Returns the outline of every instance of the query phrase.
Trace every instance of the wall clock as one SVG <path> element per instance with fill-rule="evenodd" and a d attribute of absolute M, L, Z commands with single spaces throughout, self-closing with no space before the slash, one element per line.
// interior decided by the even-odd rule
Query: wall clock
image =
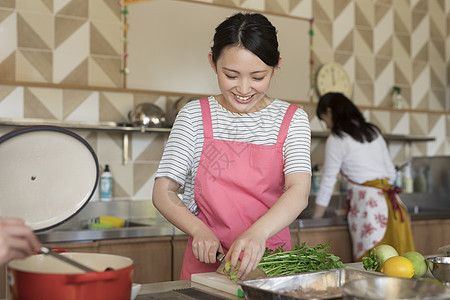
<path fill-rule="evenodd" d="M 336 62 L 328 62 L 323 65 L 318 71 L 316 77 L 316 87 L 319 97 L 329 92 L 339 92 L 343 94 L 351 100 L 352 88 L 352 84 L 348 74 L 342 65 Z"/>

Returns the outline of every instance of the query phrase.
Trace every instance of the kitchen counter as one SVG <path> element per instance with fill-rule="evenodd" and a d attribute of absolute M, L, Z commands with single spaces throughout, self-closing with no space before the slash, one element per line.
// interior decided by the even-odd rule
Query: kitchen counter
<path fill-rule="evenodd" d="M 174 281 L 160 282 L 156 283 L 142 284 L 137 297 L 134 300 L 164 299 L 177 299 L 181 300 L 186 299 L 218 299 L 241 300 L 242 298 L 233 295 L 189 280 L 178 280 Z M 358 270 L 363 270 L 362 263 L 358 262 L 359 263 L 351 263 L 347 264 L 347 268 L 350 268 Z M 429 271 L 428 271 L 424 278 L 433 278 Z M 448 293 L 450 296 L 450 289 L 448 289 Z M 374 271 L 366 271 L 370 273 Z M 206 295 L 201 293 L 208 293 Z M 196 295 L 191 293 L 197 293 Z"/>
<path fill-rule="evenodd" d="M 175 299 L 206 299 L 200 295 L 196 297 L 192 295 L 192 298 L 184 297 L 183 294 L 178 294 L 186 289 L 191 290 L 193 289 L 201 292 L 205 292 L 220 299 L 233 299 L 231 300 L 243 299 L 210 287 L 187 280 L 180 280 L 176 281 L 146 284 L 142 285 L 139 293 L 135 300 L 141 300 L 161 298 L 162 299 L 168 299 L 163 296 L 172 296 L 170 299 L 174 299 L 174 295 L 179 296 Z M 351 269 L 358 270 L 370 273 L 376 273 L 372 271 L 367 271 L 363 269 L 362 263 L 358 262 L 359 263 L 352 263 L 346 264 L 346 268 Z M 429 271 L 424 276 L 424 278 L 434 278 Z M 450 297 L 450 290 L 449 288 L 447 293 Z M 169 294 L 176 292 L 176 294 Z M 377 275 L 383 276 L 378 273 Z"/>
<path fill-rule="evenodd" d="M 130 221 L 131 226 L 122 228 L 102 229 L 92 230 L 94 229 L 87 229 L 87 223 L 83 227 L 79 224 L 68 222 L 48 231 L 37 233 L 39 240 L 43 243 L 83 242 L 111 239 L 150 237 L 170 236 L 185 235 L 179 230 L 166 220 L 162 218 L 153 219 L 149 218 L 144 218 Z M 305 218 L 300 218 L 294 221 L 290 226 L 291 229 L 296 229 L 325 227 L 347 225 L 346 217 L 341 216 L 317 219 Z M 410 213 L 411 221 L 422 220 L 450 219 L 450 210 L 442 211 L 424 211 L 416 214 Z"/>

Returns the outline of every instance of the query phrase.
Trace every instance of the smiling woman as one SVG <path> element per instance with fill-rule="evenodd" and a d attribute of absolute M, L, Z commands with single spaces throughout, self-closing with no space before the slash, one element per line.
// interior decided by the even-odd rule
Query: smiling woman
<path fill-rule="evenodd" d="M 256 267 L 266 248 L 275 249 L 281 247 L 287 250 L 291 249 L 290 224 L 307 205 L 310 181 L 310 131 L 308 118 L 305 112 L 297 106 L 270 96 L 266 94 L 281 61 L 276 29 L 266 16 L 258 13 L 236 13 L 226 19 L 215 28 L 211 50 L 208 56 L 210 66 L 216 74 L 220 94 L 193 101 L 184 106 L 177 115 L 156 175 L 152 199 L 155 206 L 169 221 L 189 236 L 181 271 L 180 279 L 191 279 L 192 274 L 215 271 L 219 266 L 216 262 L 217 252 L 226 254 L 225 261 L 231 263 L 231 269 L 238 268 L 237 276 L 245 279 Z M 176 196 L 179 188 L 184 188 L 183 200 Z"/>
<path fill-rule="evenodd" d="M 228 8 L 186 1 L 144 1 L 127 6 L 129 12 L 127 37 L 130 42 L 127 45 L 127 63 L 130 73 L 127 77 L 127 88 L 152 90 L 205 95 L 218 93 L 216 78 L 208 63 L 207 57 L 215 25 L 230 15 L 238 11 L 238 9 Z M 273 24 L 277 28 L 281 55 L 286 64 L 282 65 L 272 82 L 269 94 L 288 100 L 307 100 L 310 83 L 310 20 L 296 17 L 270 16 Z"/>

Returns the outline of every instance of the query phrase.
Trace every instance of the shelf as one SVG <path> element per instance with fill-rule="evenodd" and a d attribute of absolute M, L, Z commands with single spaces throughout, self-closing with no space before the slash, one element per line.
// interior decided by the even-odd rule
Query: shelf
<path fill-rule="evenodd" d="M 170 133 L 171 128 L 152 128 L 141 126 L 131 126 L 128 124 L 112 122 L 83 122 L 50 120 L 38 119 L 12 119 L 0 118 L 0 126 L 10 126 L 19 127 L 39 125 L 46 125 L 57 126 L 75 130 L 89 130 L 124 133 Z M 402 135 L 384 134 L 384 138 L 388 141 L 411 142 L 425 142 L 434 141 L 435 137 Z M 311 132 L 311 138 L 325 139 L 329 136 L 329 132 Z"/>
<path fill-rule="evenodd" d="M 411 142 L 424 142 L 435 141 L 436 137 L 419 136 L 399 135 L 397 135 L 385 134 L 384 137 L 387 141 L 392 141 Z"/>
<path fill-rule="evenodd" d="M 124 165 L 128 164 L 129 142 L 129 133 L 170 133 L 171 128 L 153 128 L 142 126 L 130 126 L 130 124 L 111 122 L 82 122 L 50 120 L 40 119 L 12 119 L 0 118 L 0 126 L 23 127 L 42 125 L 51 126 L 56 126 L 73 130 L 90 130 L 106 132 L 122 133 L 122 160 Z"/>
<path fill-rule="evenodd" d="M 0 118 L 0 126 L 23 127 L 41 125 L 56 126 L 74 130 L 88 130 L 108 132 L 123 133 L 123 164 L 128 163 L 129 137 L 129 133 L 170 133 L 171 128 L 151 128 L 143 126 L 130 126 L 130 124 L 113 122 L 96 122 L 66 121 L 37 119 L 16 119 Z M 387 135 L 383 135 L 387 142 L 394 141 L 403 142 L 407 142 L 409 146 L 413 142 L 424 142 L 435 141 L 434 137 L 419 136 L 397 135 L 385 134 Z M 311 132 L 311 138 L 325 139 L 329 136 L 329 132 Z M 410 153 L 409 148 L 407 153 Z"/>
<path fill-rule="evenodd" d="M 384 134 L 383 137 L 384 137 L 386 141 L 391 142 L 389 141 L 408 142 L 425 142 L 434 141 L 436 137 L 418 136 L 402 135 Z M 312 132 L 311 135 L 312 138 L 325 139 L 329 136 L 329 132 Z"/>
<path fill-rule="evenodd" d="M 5 126 L 22 127 L 40 125 L 46 125 L 63 127 L 67 129 L 78 130 L 90 130 L 111 132 L 128 133 L 140 132 L 141 133 L 169 133 L 172 128 L 152 128 L 141 126 L 131 126 L 127 124 L 112 122 L 85 122 L 63 121 L 54 120 L 34 119 L 12 119 L 0 118 L 0 126 Z"/>

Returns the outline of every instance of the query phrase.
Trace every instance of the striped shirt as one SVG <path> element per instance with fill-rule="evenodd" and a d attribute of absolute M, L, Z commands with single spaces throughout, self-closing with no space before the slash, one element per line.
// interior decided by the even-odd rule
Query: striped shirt
<path fill-rule="evenodd" d="M 194 186 L 204 140 L 202 113 L 199 99 L 188 103 L 178 113 L 170 134 L 155 178 L 168 177 L 181 185 L 184 189 L 183 202 L 190 211 L 197 215 L 197 206 L 194 199 Z M 260 111 L 249 113 L 232 113 L 219 104 L 214 97 L 210 96 L 208 100 L 210 105 L 213 133 L 215 139 L 244 142 L 261 145 L 272 145 L 276 144 L 279 130 L 286 111 L 290 104 L 276 99 Z M 283 148 L 284 162 L 284 171 L 285 175 L 296 172 L 305 172 L 311 174 L 310 151 L 311 135 L 309 122 L 306 112 L 299 107 L 293 116 Z"/>

